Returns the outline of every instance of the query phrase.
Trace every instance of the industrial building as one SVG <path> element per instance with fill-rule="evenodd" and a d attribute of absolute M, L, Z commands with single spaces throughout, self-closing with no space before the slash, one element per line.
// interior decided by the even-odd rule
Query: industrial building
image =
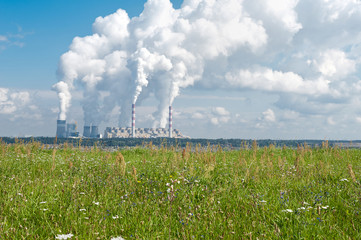
<path fill-rule="evenodd" d="M 113 127 L 107 127 L 104 133 L 104 138 L 155 138 L 159 137 L 180 138 L 190 138 L 183 135 L 178 129 L 173 129 L 172 124 L 172 106 L 169 106 L 169 128 L 136 128 L 135 125 L 135 104 L 132 104 L 132 123 L 131 127 L 126 128 L 122 127 L 121 128 Z M 66 120 L 57 120 L 57 130 L 56 135 L 58 138 L 79 137 L 79 132 L 77 132 L 77 123 L 66 124 Z M 83 137 L 88 138 L 102 138 L 102 134 L 99 134 L 99 129 L 97 125 L 85 124 L 83 131 Z"/>
<path fill-rule="evenodd" d="M 169 130 L 164 128 L 123 128 L 111 127 L 107 127 L 104 132 L 104 138 L 132 138 L 130 137 L 139 138 L 153 138 L 164 137 L 168 137 L 170 136 Z M 181 132 L 177 129 L 173 129 L 171 133 L 172 138 L 188 138 L 184 136 L 183 136 Z M 134 136 L 133 134 L 134 131 Z"/>
<path fill-rule="evenodd" d="M 77 123 L 74 123 L 66 124 L 66 120 L 57 120 L 57 126 L 56 137 L 59 138 L 66 138 L 79 137 L 79 132 L 77 132 Z"/>

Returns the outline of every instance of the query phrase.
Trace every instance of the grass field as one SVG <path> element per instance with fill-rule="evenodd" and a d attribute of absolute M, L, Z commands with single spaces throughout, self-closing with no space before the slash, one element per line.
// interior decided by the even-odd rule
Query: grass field
<path fill-rule="evenodd" d="M 144 147 L 114 152 L 101 151 L 95 147 L 86 149 L 63 145 L 56 149 L 45 149 L 40 143 L 18 144 L 9 145 L 0 142 L 0 239 L 122 239 L 198 239 L 361 239 L 361 188 L 360 184 L 361 164 L 361 150 L 329 148 L 326 142 L 322 148 L 311 149 L 305 145 L 297 149 L 268 147 L 259 149 L 254 142 L 252 149 L 245 147 L 235 151 L 225 151 L 217 147 L 202 148 L 198 146 L 189 146 L 183 149 L 171 147 L 155 147 L 150 144 Z"/>

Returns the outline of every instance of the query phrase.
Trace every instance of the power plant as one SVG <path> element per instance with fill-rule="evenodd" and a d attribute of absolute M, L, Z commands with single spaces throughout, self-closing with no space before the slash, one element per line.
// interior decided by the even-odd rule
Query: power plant
<path fill-rule="evenodd" d="M 172 124 L 172 106 L 169 106 L 169 128 L 135 128 L 135 104 L 132 104 L 132 112 L 131 127 L 124 128 L 124 127 L 119 128 L 115 127 L 106 127 L 104 134 L 104 138 L 155 138 L 159 137 L 180 138 L 189 138 L 183 135 L 178 129 L 173 129 Z M 57 120 L 57 129 L 56 136 L 59 138 L 75 137 L 79 137 L 79 132 L 77 132 L 77 123 L 66 124 L 66 120 Z M 100 138 L 103 136 L 99 132 L 99 127 L 96 125 L 85 125 L 83 131 L 83 138 Z"/>
<path fill-rule="evenodd" d="M 66 121 L 64 120 L 57 120 L 57 124 L 56 137 L 61 138 L 65 138 L 66 136 Z"/>
<path fill-rule="evenodd" d="M 77 123 L 74 123 L 66 124 L 66 120 L 57 120 L 57 126 L 56 137 L 59 138 L 64 138 L 79 137 L 79 132 L 77 132 Z"/>

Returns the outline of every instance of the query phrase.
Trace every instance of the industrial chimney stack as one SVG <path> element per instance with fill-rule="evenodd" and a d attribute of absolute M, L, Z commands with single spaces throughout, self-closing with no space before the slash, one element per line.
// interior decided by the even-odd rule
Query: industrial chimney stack
<path fill-rule="evenodd" d="M 172 106 L 169 106 L 169 138 L 172 138 Z"/>
<path fill-rule="evenodd" d="M 57 120 L 57 126 L 56 137 L 61 138 L 65 138 L 66 136 L 66 120 Z"/>
<path fill-rule="evenodd" d="M 83 135 L 83 137 L 90 137 L 91 132 L 90 127 L 91 126 L 84 126 Z"/>
<path fill-rule="evenodd" d="M 134 139 L 135 135 L 135 104 L 132 104 L 132 136 Z"/>
<path fill-rule="evenodd" d="M 99 134 L 98 131 L 99 133 L 98 126 L 94 126 L 94 124 L 91 128 L 91 130 L 90 137 L 93 138 L 97 138 Z"/>

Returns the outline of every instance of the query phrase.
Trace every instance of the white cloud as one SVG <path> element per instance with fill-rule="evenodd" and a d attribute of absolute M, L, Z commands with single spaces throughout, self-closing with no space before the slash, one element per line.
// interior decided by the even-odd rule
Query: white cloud
<path fill-rule="evenodd" d="M 212 109 L 212 111 L 215 115 L 222 116 L 229 116 L 230 114 L 225 108 L 221 107 L 216 107 Z"/>
<path fill-rule="evenodd" d="M 345 53 L 345 52 L 338 50 L 334 49 L 330 49 L 321 53 L 318 59 L 314 61 L 314 63 L 320 73 L 322 73 L 325 77 L 340 78 L 345 77 L 350 74 L 355 72 L 356 68 L 356 62 L 353 60 L 348 59 Z"/>
<path fill-rule="evenodd" d="M 361 5 L 360 1 L 356 0 L 321 0 L 325 10 L 324 16 L 328 21 L 332 22 L 336 21 L 344 15 L 348 17 L 354 14 L 360 10 Z"/>
<path fill-rule="evenodd" d="M 8 38 L 6 36 L 0 35 L 0 42 L 4 41 L 3 42 L 9 41 L 8 40 Z"/>
<path fill-rule="evenodd" d="M 9 115 L 11 114 L 20 116 L 21 114 L 25 115 L 27 110 L 35 110 L 36 106 L 30 104 L 31 100 L 30 97 L 30 93 L 27 91 L 16 91 L 6 88 L 0 88 L 0 114 L 4 114 Z"/>
<path fill-rule="evenodd" d="M 300 0 L 268 0 L 266 1 L 261 1 L 260 4 L 265 5 L 265 11 L 269 12 L 273 17 L 273 19 L 278 19 L 284 26 L 289 31 L 293 33 L 295 33 L 302 29 L 302 25 L 298 22 L 297 18 L 297 14 L 295 10 L 295 8 Z"/>
<path fill-rule="evenodd" d="M 271 69 L 267 68 L 260 68 L 254 71 L 246 70 L 240 70 L 237 74 L 227 73 L 226 78 L 227 82 L 232 86 L 240 88 L 246 88 L 263 91 L 275 92 L 298 93 L 296 94 L 316 95 L 327 94 L 331 93 L 329 86 L 329 81 L 324 78 L 320 78 L 313 80 L 305 80 L 299 75 L 295 73 L 291 72 L 287 72 L 275 71 Z"/>
<path fill-rule="evenodd" d="M 274 111 L 272 109 L 268 109 L 262 113 L 263 117 L 263 119 L 267 122 L 274 122 L 276 121 L 276 117 Z"/>

